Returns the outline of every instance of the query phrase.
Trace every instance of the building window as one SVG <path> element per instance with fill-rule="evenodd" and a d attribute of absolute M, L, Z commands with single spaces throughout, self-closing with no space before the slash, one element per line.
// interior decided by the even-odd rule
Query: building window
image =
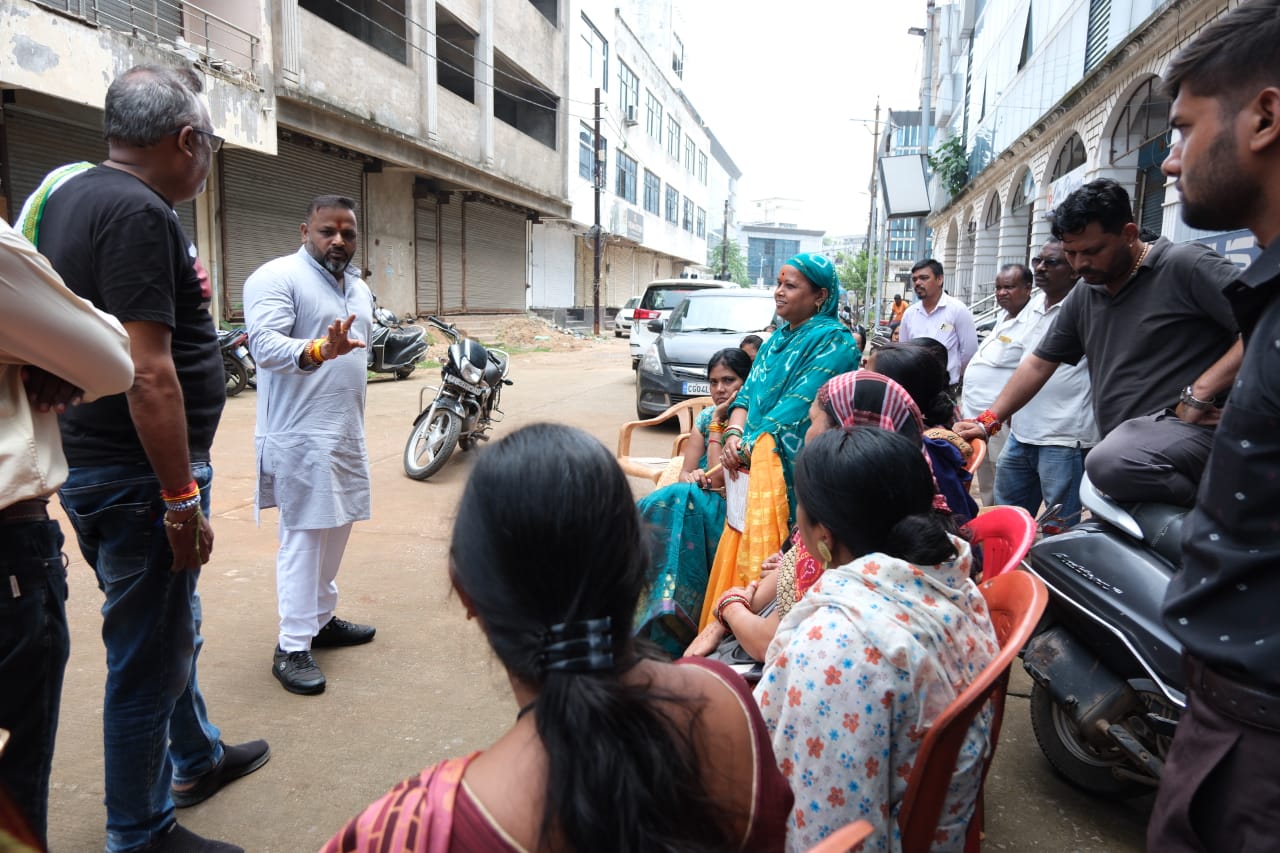
<path fill-rule="evenodd" d="M 695 173 L 696 167 L 696 157 L 697 151 L 694 139 L 686 136 L 684 161 L 686 170 L 691 174 Z"/>
<path fill-rule="evenodd" d="M 679 218 L 679 205 L 680 197 L 678 191 L 673 187 L 668 185 L 666 189 L 665 208 L 665 217 L 667 221 L 673 224 L 678 224 Z"/>
<path fill-rule="evenodd" d="M 594 164 L 592 145 L 594 134 L 591 127 L 583 122 L 580 127 L 579 142 L 579 174 L 583 179 L 591 180 Z M 605 187 L 604 181 L 607 163 L 607 139 L 601 135 L 600 142 L 601 152 L 599 185 Z"/>
<path fill-rule="evenodd" d="M 599 84 L 604 91 L 608 91 L 609 69 L 609 44 L 584 13 L 582 17 L 585 28 L 582 37 L 585 49 L 585 61 L 583 65 L 587 70 L 589 78 L 595 83 Z"/>
<path fill-rule="evenodd" d="M 771 282 L 775 280 L 781 265 L 788 259 L 799 252 L 799 241 L 768 238 L 748 237 L 748 274 L 764 282 Z"/>
<path fill-rule="evenodd" d="M 646 169 L 644 180 L 644 210 L 655 215 L 660 215 L 660 204 L 661 182 L 658 175 Z"/>
<path fill-rule="evenodd" d="M 474 54 L 476 49 L 477 35 L 441 6 L 436 6 L 437 26 L 437 43 L 436 60 L 438 85 L 471 103 L 475 102 L 474 84 L 475 80 Z"/>
<path fill-rule="evenodd" d="M 499 51 L 494 50 L 494 63 L 495 82 L 493 94 L 493 112 L 494 116 L 534 139 L 553 149 L 557 149 L 558 97 Z"/>
<path fill-rule="evenodd" d="M 668 154 L 678 162 L 680 158 L 681 144 L 681 127 L 677 121 L 672 117 L 668 117 L 667 132 L 667 148 Z"/>
<path fill-rule="evenodd" d="M 915 245 L 917 224 L 919 220 L 915 218 L 898 218 L 889 221 L 888 232 L 889 241 L 887 254 L 890 261 L 908 261 L 915 260 Z"/>
<path fill-rule="evenodd" d="M 405 0 L 316 0 L 300 0 L 298 5 L 363 42 L 402 63 L 407 63 Z M 130 14 L 134 5 L 150 10 L 152 5 L 124 3 L 125 14 Z M 111 3 L 106 8 L 114 8 L 117 4 Z M 161 3 L 162 8 L 169 4 Z"/>
<path fill-rule="evenodd" d="M 696 222 L 695 233 L 698 238 L 705 238 L 706 234 L 706 213 L 704 209 L 698 207 L 696 214 Z"/>
<path fill-rule="evenodd" d="M 1107 54 L 1110 40 L 1110 22 L 1111 0 L 1090 0 L 1086 35 L 1084 71 L 1086 74 L 1096 67 Z"/>
<path fill-rule="evenodd" d="M 619 61 L 619 103 L 622 119 L 635 119 L 638 113 L 639 103 L 639 81 L 637 75 L 623 63 Z"/>
<path fill-rule="evenodd" d="M 699 151 L 698 156 L 697 175 L 698 179 L 702 184 L 706 185 L 708 181 L 708 159 L 706 153 Z"/>
<path fill-rule="evenodd" d="M 646 90 L 647 97 L 646 130 L 647 134 L 656 142 L 661 144 L 662 138 L 663 106 L 652 91 Z"/>
<path fill-rule="evenodd" d="M 677 34 L 673 33 L 673 48 L 672 69 L 678 78 L 683 79 L 684 57 L 684 49 L 683 44 L 680 38 Z"/>
<path fill-rule="evenodd" d="M 617 152 L 616 177 L 616 194 L 631 203 L 635 203 L 637 187 L 637 161 L 620 150 Z"/>
<path fill-rule="evenodd" d="M 684 230 L 692 232 L 694 229 L 694 206 L 691 199 L 685 198 L 683 206 L 683 213 L 682 226 Z"/>
<path fill-rule="evenodd" d="M 530 0 L 533 6 L 554 26 L 558 26 L 558 0 Z"/>

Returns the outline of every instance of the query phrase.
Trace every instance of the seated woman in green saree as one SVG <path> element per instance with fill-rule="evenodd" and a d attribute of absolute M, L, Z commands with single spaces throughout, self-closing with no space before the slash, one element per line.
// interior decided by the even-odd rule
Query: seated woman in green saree
<path fill-rule="evenodd" d="M 779 270 L 775 293 L 776 313 L 784 323 L 761 348 L 746 384 L 731 405 L 729 424 L 725 427 L 721 459 L 728 478 L 736 477 L 739 470 L 750 470 L 745 517 L 741 532 L 727 522 L 721 535 L 703 604 L 700 629 L 713 618 L 712 609 L 723 590 L 755 581 L 765 559 L 777 552 L 794 524 L 794 500 L 791 474 L 793 462 L 803 447 L 810 420 L 809 411 L 820 387 L 831 377 L 857 369 L 861 355 L 847 327 L 838 320 L 839 282 L 833 261 L 817 253 L 801 253 L 790 258 Z"/>

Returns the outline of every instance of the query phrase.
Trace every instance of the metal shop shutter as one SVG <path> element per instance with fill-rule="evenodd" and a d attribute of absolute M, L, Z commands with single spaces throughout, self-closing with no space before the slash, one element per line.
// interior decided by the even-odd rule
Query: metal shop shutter
<path fill-rule="evenodd" d="M 415 215 L 416 281 L 416 310 L 419 315 L 440 313 L 439 223 L 439 204 L 433 199 L 416 199 Z"/>
<path fill-rule="evenodd" d="M 448 314 L 465 312 L 464 277 L 467 267 L 464 259 L 465 248 L 463 222 L 463 203 L 460 196 L 455 194 L 450 201 L 439 206 L 440 238 L 438 249 L 440 257 L 441 309 Z"/>
<path fill-rule="evenodd" d="M 465 207 L 465 238 L 466 260 L 465 303 L 467 311 L 524 311 L 526 300 L 527 217 L 521 213 L 479 201 L 469 201 Z"/>
<path fill-rule="evenodd" d="M 301 242 L 300 229 L 310 201 L 318 195 L 335 194 L 350 197 L 357 203 L 357 221 L 362 222 L 362 164 L 286 140 L 280 140 L 277 155 L 273 157 L 242 149 L 224 149 L 222 164 L 223 233 L 224 237 L 223 272 L 224 311 L 228 319 L 243 319 L 243 284 L 250 274 L 267 261 L 296 251 Z M 376 294 L 379 283 L 375 280 L 369 284 Z M 361 264 L 358 252 L 353 264 Z"/>
<path fill-rule="evenodd" d="M 8 147 L 10 185 L 8 189 L 11 217 L 15 220 L 24 202 L 50 171 L 68 163 L 83 161 L 99 163 L 106 159 L 107 147 L 100 128 L 91 128 L 58 120 L 50 117 L 9 108 L 4 111 L 4 126 Z M 192 201 L 175 207 L 184 230 L 191 241 L 196 242 L 195 206 Z"/>

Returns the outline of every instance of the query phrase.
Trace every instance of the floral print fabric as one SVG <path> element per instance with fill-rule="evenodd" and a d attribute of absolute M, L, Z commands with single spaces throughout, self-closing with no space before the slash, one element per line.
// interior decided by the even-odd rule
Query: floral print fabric
<path fill-rule="evenodd" d="M 948 563 L 921 568 L 878 552 L 828 570 L 783 619 L 767 653 L 764 673 L 755 693 L 771 735 L 781 771 L 789 780 L 796 798 L 788 829 L 788 850 L 804 851 L 847 823 L 863 818 L 876 828 L 862 850 L 900 851 L 897 817 L 918 747 L 928 726 L 999 652 L 983 596 L 969 578 L 971 555 L 968 543 L 953 537 L 958 556 Z M 959 757 L 933 850 L 961 850 L 980 783 L 991 717 L 989 707 L 976 717 Z"/>

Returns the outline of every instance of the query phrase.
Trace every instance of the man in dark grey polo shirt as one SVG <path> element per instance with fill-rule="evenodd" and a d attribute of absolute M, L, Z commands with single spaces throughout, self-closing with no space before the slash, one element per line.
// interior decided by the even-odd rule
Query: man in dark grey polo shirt
<path fill-rule="evenodd" d="M 994 404 L 971 423 L 956 425 L 961 436 L 980 438 L 995 431 L 1038 392 L 1061 362 L 1074 364 L 1087 355 L 1097 424 L 1103 439 L 1085 460 L 1090 479 L 1099 489 L 1120 501 L 1154 501 L 1191 506 L 1210 448 L 1221 405 L 1240 365 L 1241 349 L 1235 321 L 1222 289 L 1239 275 L 1236 266 L 1199 244 L 1175 244 L 1162 237 L 1150 243 L 1140 240 L 1128 193 L 1112 179 L 1099 179 L 1072 193 L 1054 212 L 1053 235 L 1062 241 L 1065 255 L 1082 280 L 1064 301 L 1057 320 L 1033 354 L 1024 359 Z"/>

